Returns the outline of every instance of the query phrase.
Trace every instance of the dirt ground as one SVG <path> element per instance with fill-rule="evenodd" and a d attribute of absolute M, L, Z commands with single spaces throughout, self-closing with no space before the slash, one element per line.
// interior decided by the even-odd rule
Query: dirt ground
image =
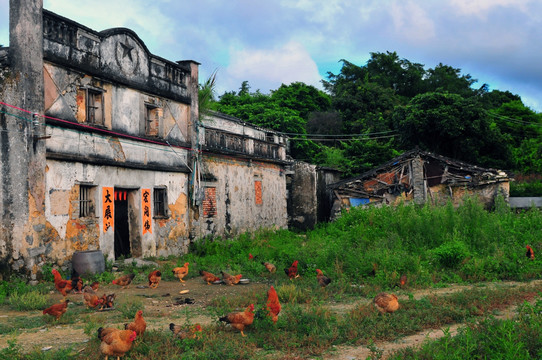
<path fill-rule="evenodd" d="M 178 281 L 162 281 L 157 289 L 141 288 L 133 284 L 127 289 L 121 289 L 114 285 L 101 286 L 97 293 L 116 293 L 118 299 L 139 299 L 144 303 L 147 325 L 147 329 L 164 331 L 168 329 L 171 322 L 179 324 L 187 322 L 205 325 L 215 323 L 216 319 L 205 309 L 214 298 L 222 296 L 239 296 L 254 292 L 266 292 L 269 284 L 251 282 L 245 285 L 227 286 L 222 284 L 216 285 L 207 285 L 200 277 L 188 279 L 183 285 Z M 84 319 L 77 319 L 76 323 L 57 325 L 53 323 L 38 329 L 22 329 L 14 334 L 0 334 L 0 348 L 7 347 L 9 339 L 17 339 L 17 344 L 27 351 L 38 349 L 58 349 L 72 345 L 76 350 L 83 350 L 90 337 L 84 333 Z M 443 329 L 429 330 L 391 342 L 376 343 L 376 346 L 384 351 L 384 357 L 391 352 L 406 347 L 418 345 L 427 339 L 434 339 L 443 336 Z M 474 285 L 452 285 L 446 288 L 417 290 L 408 291 L 417 299 L 430 295 L 444 295 L 474 287 L 513 287 L 525 284 L 513 282 L 500 282 Z M 336 346 L 323 358 L 344 360 L 365 359 L 371 354 L 367 347 Z M 117 310 L 90 313 L 105 322 L 107 326 L 121 326 Z M 0 323 L 8 323 L 13 316 L 43 316 L 39 310 L 23 312 L 7 310 L 0 314 Z M 360 299 L 359 301 L 330 305 L 330 309 L 339 313 L 347 311 L 360 302 L 369 302 L 369 299 Z M 70 307 L 84 307 L 81 294 L 71 294 L 67 296 L 73 303 Z M 509 318 L 514 315 L 514 307 L 501 312 L 500 317 Z M 194 299 L 194 304 L 174 305 L 178 300 L 187 298 Z M 49 295 L 51 302 L 60 301 L 63 297 L 55 291 Z M 461 324 L 454 324 L 448 328 L 452 335 L 456 333 Z M 531 282 L 532 286 L 542 283 L 542 279 Z M 408 299 L 408 294 L 399 294 L 399 298 Z M 189 290 L 186 294 L 178 294 L 183 290 Z M 117 320 L 113 320 L 115 311 Z M 89 315 L 85 313 L 82 318 Z"/>
<path fill-rule="evenodd" d="M 189 318 L 190 323 L 210 324 L 217 320 L 208 315 L 205 310 L 211 300 L 219 296 L 240 295 L 256 291 L 267 291 L 268 285 L 261 283 L 240 284 L 233 286 L 227 286 L 223 284 L 216 284 L 208 285 L 199 278 L 186 279 L 184 285 L 177 281 L 161 281 L 157 289 L 150 289 L 146 286 L 138 284 L 132 284 L 128 289 L 122 289 L 115 285 L 101 285 L 97 292 L 99 295 L 115 293 L 117 303 L 129 299 L 140 299 L 143 303 L 147 329 L 152 330 L 168 330 L 171 322 L 182 324 Z M 83 348 L 89 337 L 84 332 L 84 323 L 82 319 L 74 324 L 51 324 L 39 329 L 21 329 L 15 334 L 0 334 L 0 349 L 8 346 L 8 340 L 16 339 L 18 344 L 25 351 L 50 347 L 57 349 L 73 345 L 77 348 Z M 0 323 L 8 323 L 12 317 L 21 316 L 33 317 L 42 315 L 40 310 L 22 312 L 3 309 L 0 315 Z M 92 314 L 98 319 L 106 319 L 106 325 L 118 327 L 128 321 L 118 322 L 111 322 L 107 321 L 116 310 L 110 311 L 97 311 Z M 82 294 L 68 294 L 67 299 L 71 301 L 68 310 L 75 307 L 85 308 Z M 50 303 L 60 302 L 63 298 L 61 294 L 55 290 L 49 296 Z M 191 304 L 174 305 L 175 303 L 186 298 L 193 299 L 195 303 Z M 187 294 L 178 294 L 184 290 L 189 290 Z M 86 317 L 86 313 L 80 317 Z"/>

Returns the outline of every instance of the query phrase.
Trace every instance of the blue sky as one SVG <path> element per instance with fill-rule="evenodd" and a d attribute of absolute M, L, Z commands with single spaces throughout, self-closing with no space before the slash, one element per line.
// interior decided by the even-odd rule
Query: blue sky
<path fill-rule="evenodd" d="M 248 81 L 252 91 L 259 90 L 265 94 L 283 84 L 299 81 L 319 87 L 328 72 L 336 73 L 340 71 L 340 60 L 345 59 L 358 65 L 364 65 L 372 52 L 396 51 L 400 57 L 432 68 L 441 62 L 456 68 L 478 80 L 474 87 L 487 83 L 491 89 L 507 90 L 521 96 L 525 104 L 537 111 L 542 112 L 542 0 L 238 0 L 154 0 L 43 0 L 45 8 L 98 31 L 113 27 L 128 27 L 137 33 L 152 53 L 170 60 L 194 60 L 200 62 L 200 82 L 217 69 L 218 95 L 226 91 L 237 91 L 244 80 Z M 9 45 L 8 22 L 9 0 L 0 0 L 0 44 Z"/>

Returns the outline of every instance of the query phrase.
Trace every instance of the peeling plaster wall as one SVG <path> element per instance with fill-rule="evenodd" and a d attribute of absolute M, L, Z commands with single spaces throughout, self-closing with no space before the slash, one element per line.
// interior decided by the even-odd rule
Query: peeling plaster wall
<path fill-rule="evenodd" d="M 290 225 L 296 228 L 304 230 L 309 229 L 315 226 L 317 222 L 318 200 L 317 189 L 318 191 L 317 182 L 318 178 L 315 165 L 302 162 L 296 162 L 293 166 L 293 174 L 291 177 L 291 181 L 289 203 Z"/>
<path fill-rule="evenodd" d="M 209 235 L 216 236 L 231 236 L 247 231 L 251 231 L 260 228 L 287 228 L 287 198 L 285 176 L 281 175 L 281 166 L 267 163 L 255 162 L 250 163 L 246 161 L 217 157 L 207 155 L 203 157 L 204 165 L 204 174 L 212 175 L 217 181 L 206 181 L 202 183 L 202 187 L 214 187 L 216 191 L 216 215 L 212 217 L 204 216 L 202 206 L 199 206 L 198 214 L 192 224 L 197 230 L 197 236 L 201 237 Z M 262 204 L 256 204 L 255 181 L 261 181 L 262 187 Z"/>
<path fill-rule="evenodd" d="M 474 188 L 470 188 L 462 186 L 460 187 L 449 187 L 445 185 L 441 185 L 430 187 L 428 193 L 428 199 L 432 201 L 435 204 L 444 204 L 451 199 L 454 206 L 460 206 L 466 197 L 477 197 L 480 202 L 487 208 L 493 207 L 495 199 L 498 195 L 502 195 L 507 202 L 509 195 L 509 182 L 490 184 Z"/>
<path fill-rule="evenodd" d="M 132 241 L 137 241 L 143 256 L 163 256 L 182 254 L 188 252 L 188 228 L 187 175 L 179 173 L 153 172 L 139 170 L 47 160 L 46 180 L 47 188 L 45 201 L 46 205 L 45 217 L 54 241 L 52 246 L 46 249 L 48 258 L 60 264 L 70 260 L 74 251 L 101 249 L 110 259 L 114 259 L 114 230 L 103 231 L 101 193 L 102 187 L 114 187 L 127 190 L 131 197 L 135 219 L 139 232 L 130 236 Z M 152 225 L 152 233 L 142 234 L 141 219 L 141 189 L 152 189 L 157 186 L 165 186 L 167 190 L 169 219 L 154 219 Z M 79 183 L 95 185 L 91 196 L 93 201 L 94 216 L 79 218 Z M 32 251 L 32 244 L 24 244 L 28 251 Z"/>

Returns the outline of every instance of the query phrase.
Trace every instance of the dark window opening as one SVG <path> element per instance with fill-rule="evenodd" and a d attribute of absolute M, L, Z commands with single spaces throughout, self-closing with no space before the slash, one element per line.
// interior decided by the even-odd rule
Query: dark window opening
<path fill-rule="evenodd" d="M 155 188 L 154 191 L 153 203 L 154 205 L 154 216 L 157 217 L 167 217 L 167 189 L 165 188 Z"/>
<path fill-rule="evenodd" d="M 91 124 L 103 126 L 104 124 L 103 101 L 103 96 L 102 92 L 94 90 L 88 89 L 87 92 L 87 122 Z"/>
<path fill-rule="evenodd" d="M 92 191 L 93 187 L 86 185 L 80 185 L 79 192 L 79 217 L 87 217 L 93 215 L 94 209 L 92 199 Z"/>

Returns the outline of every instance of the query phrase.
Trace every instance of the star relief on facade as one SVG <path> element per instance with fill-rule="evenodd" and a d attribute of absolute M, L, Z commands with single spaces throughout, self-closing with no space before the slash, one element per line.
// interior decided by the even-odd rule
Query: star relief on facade
<path fill-rule="evenodd" d="M 126 38 L 118 40 L 116 44 L 116 61 L 121 70 L 126 74 L 133 74 L 137 68 L 139 64 L 139 59 L 138 52 L 135 45 L 133 41 L 127 37 Z"/>

